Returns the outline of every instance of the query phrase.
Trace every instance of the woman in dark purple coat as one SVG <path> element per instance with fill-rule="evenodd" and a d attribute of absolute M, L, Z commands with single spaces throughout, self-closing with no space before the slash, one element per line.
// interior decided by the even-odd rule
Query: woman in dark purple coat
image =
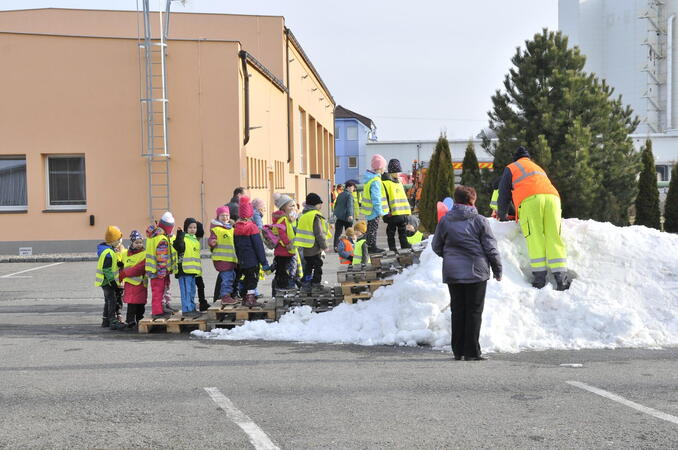
<path fill-rule="evenodd" d="M 490 267 L 497 281 L 501 280 L 502 266 L 495 239 L 487 218 L 479 215 L 475 207 L 476 193 L 472 187 L 458 186 L 454 193 L 454 207 L 438 222 L 432 244 L 432 250 L 443 259 L 443 281 L 448 285 L 451 301 L 452 325 L 451 346 L 456 360 L 476 361 L 486 359 L 481 356 L 479 338 L 487 281 L 490 277 Z"/>

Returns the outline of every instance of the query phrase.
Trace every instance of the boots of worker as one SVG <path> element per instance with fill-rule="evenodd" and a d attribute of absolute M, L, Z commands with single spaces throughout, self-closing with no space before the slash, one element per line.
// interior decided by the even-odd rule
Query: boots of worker
<path fill-rule="evenodd" d="M 243 306 L 248 307 L 258 307 L 262 306 L 261 304 L 257 302 L 256 294 L 252 293 L 247 293 L 245 296 L 243 303 Z"/>
<path fill-rule="evenodd" d="M 570 288 L 571 282 L 568 275 L 566 271 L 560 272 L 554 272 L 553 274 L 556 281 L 557 287 L 556 285 L 556 290 L 560 291 L 564 291 Z"/>
<path fill-rule="evenodd" d="M 545 271 L 539 271 L 537 272 L 533 272 L 534 277 L 532 282 L 532 286 L 535 288 L 540 289 L 546 286 L 546 278 L 547 272 Z"/>

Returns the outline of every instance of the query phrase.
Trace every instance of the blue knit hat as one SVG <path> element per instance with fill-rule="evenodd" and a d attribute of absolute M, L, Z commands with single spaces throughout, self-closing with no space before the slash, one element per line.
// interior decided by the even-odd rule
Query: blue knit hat
<path fill-rule="evenodd" d="M 137 240 L 143 240 L 143 236 L 142 235 L 139 231 L 135 230 L 133 230 L 130 234 L 130 241 L 133 242 Z"/>

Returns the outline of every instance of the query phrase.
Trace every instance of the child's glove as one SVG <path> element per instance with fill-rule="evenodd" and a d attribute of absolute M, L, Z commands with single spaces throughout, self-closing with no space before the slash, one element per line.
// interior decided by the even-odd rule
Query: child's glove
<path fill-rule="evenodd" d="M 262 269 L 267 275 L 271 273 L 272 272 L 271 269 L 270 265 L 267 264 L 262 266 Z"/>

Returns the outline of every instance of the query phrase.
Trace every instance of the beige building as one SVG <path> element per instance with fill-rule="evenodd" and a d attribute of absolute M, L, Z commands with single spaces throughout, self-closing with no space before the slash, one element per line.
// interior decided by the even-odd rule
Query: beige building
<path fill-rule="evenodd" d="M 311 182 L 324 186 L 332 182 L 334 154 L 334 99 L 282 17 L 181 13 L 171 13 L 166 44 L 165 70 L 166 128 L 155 137 L 165 141 L 169 158 L 154 158 L 149 171 L 146 128 L 144 42 L 139 31 L 141 15 L 133 11 L 38 9 L 0 12 L 0 222 L 0 254 L 17 254 L 20 247 L 32 247 L 34 253 L 58 251 L 92 251 L 94 241 L 101 241 L 106 225 L 118 224 L 126 237 L 132 229 L 144 230 L 153 215 L 157 219 L 166 199 L 179 225 L 188 216 L 208 223 L 216 207 L 227 202 L 234 187 L 242 186 L 266 202 L 270 218 L 273 192 L 289 193 L 301 203 Z M 158 13 L 151 13 L 153 44 L 160 48 L 160 24 Z M 164 181 L 165 160 L 169 182 Z"/>

